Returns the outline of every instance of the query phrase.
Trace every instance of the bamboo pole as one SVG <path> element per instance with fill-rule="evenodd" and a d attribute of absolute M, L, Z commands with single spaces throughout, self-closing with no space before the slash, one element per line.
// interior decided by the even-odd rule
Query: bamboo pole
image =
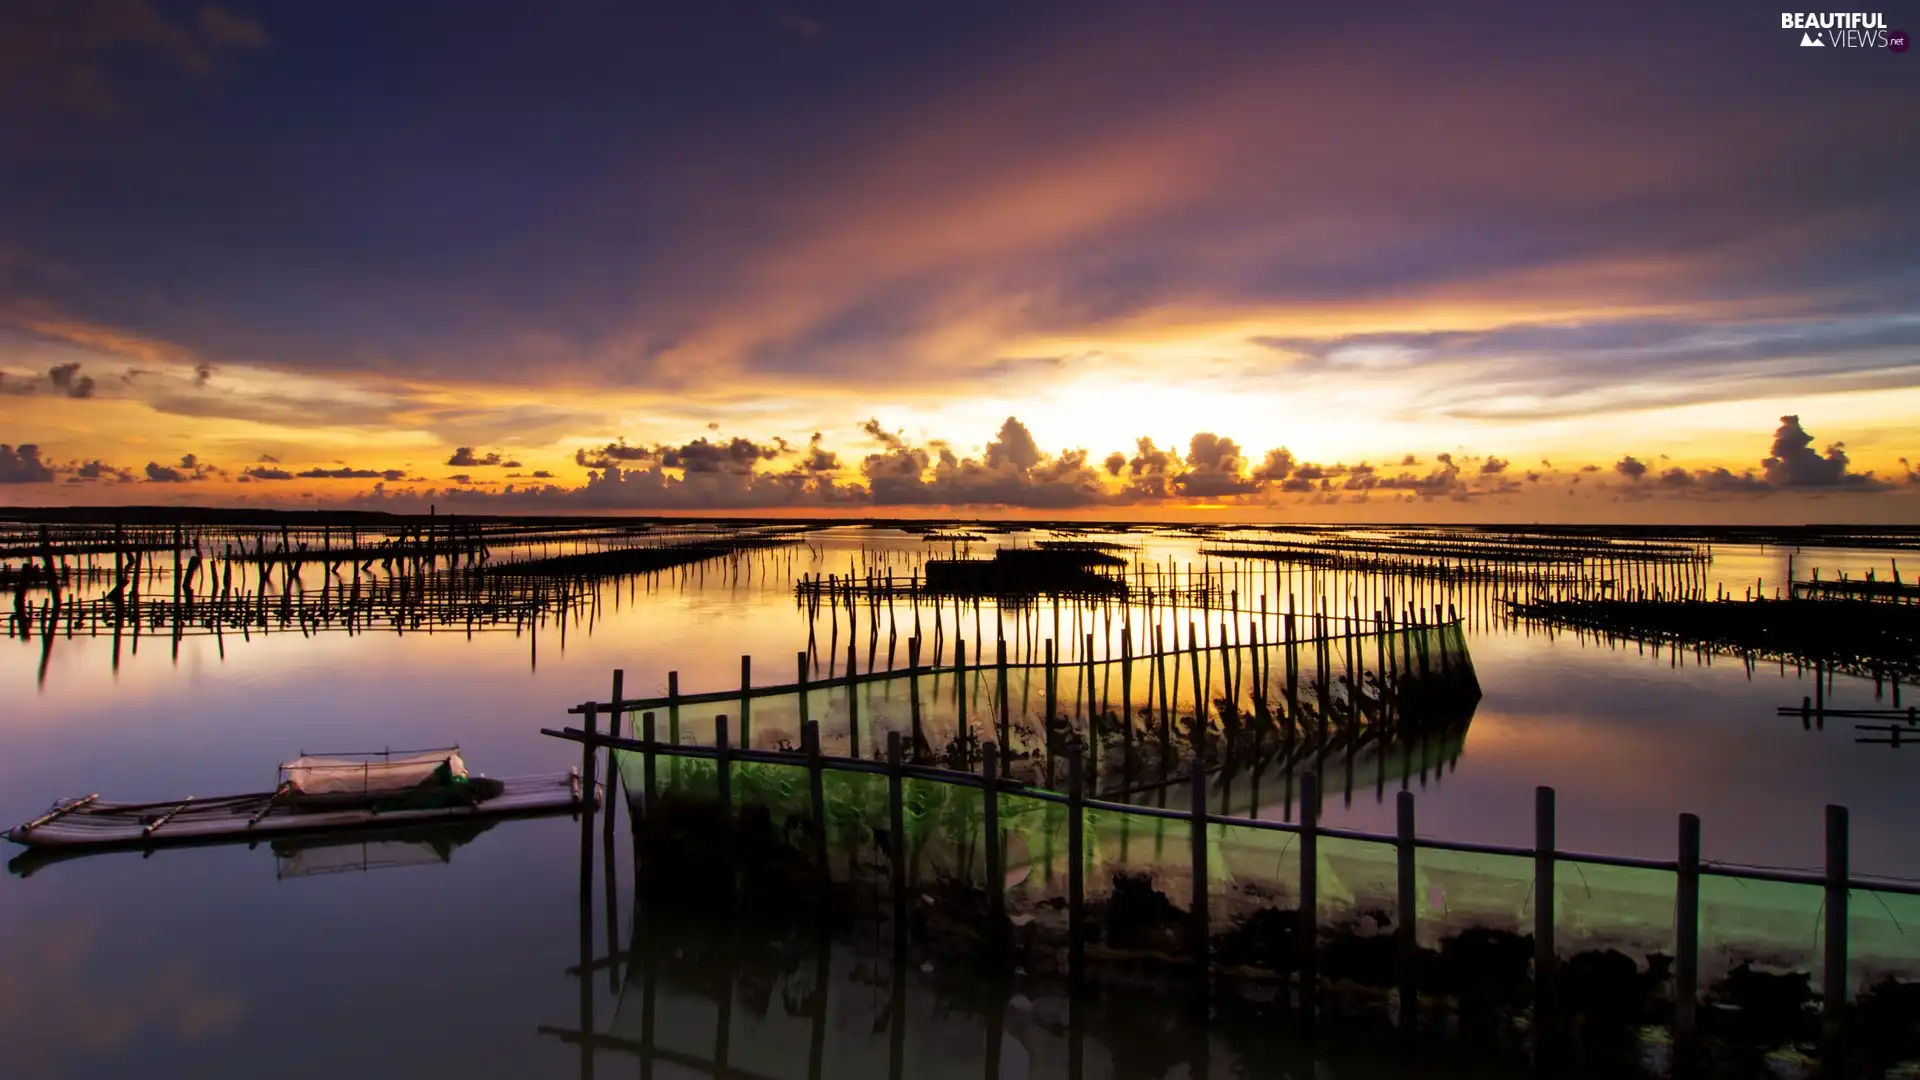
<path fill-rule="evenodd" d="M 603 821 L 604 836 L 610 842 L 615 830 L 615 815 L 612 810 L 613 800 L 619 789 L 619 774 L 615 764 L 613 750 L 609 747 L 607 754 L 606 811 Z M 609 735 L 619 736 L 623 704 L 624 669 L 615 669 L 612 678 L 612 689 L 608 728 Z"/>
<path fill-rule="evenodd" d="M 1193 955 L 1203 984 L 1210 958 L 1211 917 L 1210 908 L 1207 835 L 1206 776 L 1203 762 L 1196 755 L 1190 768 L 1189 838 L 1190 845 L 1191 931 Z"/>
<path fill-rule="evenodd" d="M 910 727 L 913 744 L 914 761 L 921 761 L 921 747 L 925 745 L 918 679 L 921 638 L 917 632 L 909 640 L 909 687 Z"/>
<path fill-rule="evenodd" d="M 741 657 L 741 684 L 739 730 L 739 745 L 744 749 L 750 749 L 752 745 L 751 738 L 751 656 L 744 653 Z"/>
<path fill-rule="evenodd" d="M 1301 774 L 1300 830 L 1299 835 L 1300 865 L 1299 869 L 1298 952 L 1297 968 L 1300 1013 L 1304 1022 L 1311 1025 L 1315 1016 L 1317 992 L 1318 889 L 1317 884 L 1318 816 L 1320 805 L 1319 774 L 1309 769 Z"/>
<path fill-rule="evenodd" d="M 651 812 L 655 804 L 657 796 L 656 731 L 655 712 L 647 711 L 642 714 L 642 739 L 647 747 L 643 756 L 643 811 Z"/>
<path fill-rule="evenodd" d="M 1534 1021 L 1536 1054 L 1542 1049 L 1554 1019 L 1552 1015 L 1552 986 L 1556 959 L 1554 938 L 1555 904 L 1556 821 L 1554 788 L 1545 786 L 1536 787 L 1536 809 L 1535 872 L 1533 890 L 1534 912 Z"/>
<path fill-rule="evenodd" d="M 1122 785 L 1131 783 L 1133 764 L 1133 749 L 1135 717 L 1131 710 L 1132 652 L 1130 626 L 1124 625 L 1121 630 L 1122 668 L 1122 721 L 1121 729 L 1123 741 Z"/>
<path fill-rule="evenodd" d="M 1844 1062 L 1849 943 L 1849 889 L 1850 877 L 1849 812 L 1845 806 L 1828 805 L 1826 809 L 1826 855 L 1825 942 L 1822 985 L 1825 1056 L 1830 1072 L 1837 1074 L 1840 1063 Z"/>
<path fill-rule="evenodd" d="M 581 788 L 583 795 L 581 806 L 581 894 L 583 898 L 590 896 L 593 867 L 593 823 L 596 800 L 596 768 L 598 744 L 598 705 L 589 703 L 583 717 L 583 727 L 586 737 L 582 742 Z"/>
<path fill-rule="evenodd" d="M 725 714 L 717 714 L 714 724 L 715 779 L 720 838 L 724 862 L 731 868 L 736 864 L 733 855 L 733 840 L 735 825 L 731 781 L 732 759 L 728 718 Z M 729 872 L 727 896 L 730 903 L 738 886 L 737 872 Z"/>
<path fill-rule="evenodd" d="M 1085 922 L 1085 901 L 1084 874 L 1086 862 L 1082 749 L 1079 745 L 1069 746 L 1067 769 L 1067 807 L 1069 946 L 1069 978 L 1075 982 L 1079 982 L 1084 964 Z M 999 888 L 994 882 L 988 881 L 989 889 Z"/>
<path fill-rule="evenodd" d="M 1010 710 L 1007 659 L 1007 642 L 1002 634 L 996 638 L 996 691 L 998 707 L 998 740 L 1001 745 L 1006 745 L 1010 738 Z"/>
<path fill-rule="evenodd" d="M 796 690 L 798 723 L 803 730 L 809 721 L 808 655 L 804 650 L 796 654 Z"/>
<path fill-rule="evenodd" d="M 680 728 L 679 679 L 677 670 L 668 672 L 668 741 L 678 745 L 681 739 Z"/>
<path fill-rule="evenodd" d="M 1684 1055 L 1689 1051 L 1696 1032 L 1698 987 L 1701 834 L 1699 817 L 1684 813 L 1679 816 L 1678 865 L 1676 884 L 1676 960 L 1674 994 L 1674 1033 L 1679 1052 Z"/>
<path fill-rule="evenodd" d="M 983 749 L 983 830 L 985 883 L 992 934 L 996 942 L 1001 941 L 1005 927 L 1004 918 L 1005 885 L 1004 844 L 999 822 L 1000 759 L 998 746 L 990 741 Z"/>
<path fill-rule="evenodd" d="M 969 688 L 967 670 L 965 641 L 956 630 L 954 646 L 956 709 L 956 732 L 964 749 L 967 745 L 970 732 L 968 720 L 968 708 Z"/>
<path fill-rule="evenodd" d="M 1049 639 L 1045 642 L 1044 681 L 1044 704 L 1045 712 L 1044 729 L 1051 733 L 1056 711 L 1055 644 L 1054 639 Z M 1051 739 L 1049 735 L 1049 760 L 1051 760 Z"/>
<path fill-rule="evenodd" d="M 887 739 L 890 879 L 896 953 L 904 952 L 907 942 L 907 837 L 904 818 L 904 785 L 901 734 L 896 730 L 888 732 Z"/>
<path fill-rule="evenodd" d="M 845 683 L 847 702 L 850 757 L 861 758 L 860 721 L 858 699 L 857 668 L 857 642 L 849 641 L 848 660 L 845 676 Z"/>
<path fill-rule="evenodd" d="M 802 741 L 808 775 L 810 806 L 809 834 L 812 843 L 814 867 L 825 885 L 828 881 L 829 867 L 827 855 L 826 808 L 823 778 L 823 763 L 818 721 L 807 721 L 802 729 Z"/>
<path fill-rule="evenodd" d="M 1194 621 L 1189 620 L 1188 656 L 1193 677 L 1194 695 L 1194 710 L 1191 740 L 1197 758 L 1204 752 L 1204 734 L 1207 724 L 1208 700 L 1210 686 L 1201 679 L 1201 648 Z"/>
<path fill-rule="evenodd" d="M 1418 960 L 1417 925 L 1415 796 L 1411 791 L 1403 790 L 1397 794 L 1397 823 L 1396 844 L 1397 866 L 1397 923 L 1396 929 L 1399 995 L 1399 1022 L 1403 1032 L 1412 1033 L 1417 1021 L 1418 992 L 1416 970 Z"/>

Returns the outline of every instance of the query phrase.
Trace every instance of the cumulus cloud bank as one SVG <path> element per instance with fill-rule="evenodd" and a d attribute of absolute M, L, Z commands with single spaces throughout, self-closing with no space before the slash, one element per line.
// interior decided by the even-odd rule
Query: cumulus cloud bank
<path fill-rule="evenodd" d="M 0 482 L 19 484 L 49 481 L 178 484 L 225 480 L 311 497 L 293 482 L 375 482 L 350 500 L 397 509 L 410 499 L 442 498 L 510 511 L 742 511 L 789 509 L 855 512 L 865 508 L 968 507 L 1015 511 L 1134 511 L 1156 507 L 1247 508 L 1301 504 L 1499 500 L 1542 492 L 1606 492 L 1628 499 L 1777 496 L 1790 493 L 1914 491 L 1912 469 L 1890 481 L 1854 471 L 1841 443 L 1820 447 L 1794 414 L 1783 418 L 1755 467 L 1713 465 L 1691 469 L 1665 463 L 1665 455 L 1621 455 L 1610 467 L 1614 477 L 1579 486 L 1600 465 L 1551 465 L 1516 473 L 1508 457 L 1474 454 L 1393 455 L 1394 465 L 1302 460 L 1284 445 L 1255 455 L 1230 436 L 1205 430 L 1192 435 L 1181 452 L 1142 435 L 1131 448 L 1096 459 L 1085 447 L 1045 451 L 1024 421 L 1009 415 L 975 455 L 963 454 L 948 440 L 912 436 L 868 418 L 855 427 L 870 449 L 851 462 L 829 448 L 820 431 L 801 444 L 779 436 L 763 438 L 704 436 L 683 442 L 635 443 L 621 438 L 577 449 L 573 461 L 586 470 L 585 482 L 569 483 L 545 468 L 493 479 L 469 471 L 443 475 L 441 488 L 406 469 L 343 464 L 283 465 L 270 454 L 232 473 L 189 452 L 172 464 L 150 461 L 138 471 L 95 460 L 67 463 L 47 458 L 37 444 L 0 447 Z M 504 454 L 460 446 L 449 460 L 505 465 Z"/>
<path fill-rule="evenodd" d="M 42 460 L 40 447 L 34 444 L 23 444 L 18 447 L 0 443 L 0 483 L 31 483 L 52 481 L 54 475 L 53 470 L 48 463 Z"/>

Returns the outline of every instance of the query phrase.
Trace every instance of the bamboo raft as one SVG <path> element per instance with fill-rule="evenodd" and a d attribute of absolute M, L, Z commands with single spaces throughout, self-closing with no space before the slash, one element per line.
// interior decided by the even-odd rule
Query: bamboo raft
<path fill-rule="evenodd" d="M 109 803 L 92 794 L 58 803 L 46 813 L 8 831 L 6 839 L 27 847 L 105 850 L 249 841 L 265 837 L 346 831 L 356 829 L 567 812 L 581 808 L 587 797 L 577 768 L 563 773 L 500 779 L 500 793 L 473 804 L 384 810 L 375 805 L 338 805 L 333 809 L 307 808 L 282 785 L 277 791 L 143 803 Z M 596 807 L 601 795 L 597 785 L 591 795 Z"/>

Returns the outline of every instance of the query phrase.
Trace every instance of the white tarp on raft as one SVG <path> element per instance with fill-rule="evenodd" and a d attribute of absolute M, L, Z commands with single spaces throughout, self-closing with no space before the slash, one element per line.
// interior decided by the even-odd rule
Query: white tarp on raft
<path fill-rule="evenodd" d="M 405 791 L 429 779 L 443 764 L 448 768 L 449 778 L 466 778 L 467 772 L 456 747 L 400 754 L 372 754 L 363 758 L 304 756 L 280 765 L 282 780 L 291 784 L 295 793 L 303 795 L 376 794 Z"/>

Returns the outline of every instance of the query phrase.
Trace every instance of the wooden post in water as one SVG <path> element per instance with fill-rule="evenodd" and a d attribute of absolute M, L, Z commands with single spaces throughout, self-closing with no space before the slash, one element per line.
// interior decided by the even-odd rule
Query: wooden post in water
<path fill-rule="evenodd" d="M 723 831 L 730 828 L 732 816 L 731 781 L 731 770 L 732 758 L 727 716 L 719 713 L 715 719 L 716 796 L 721 812 Z"/>
<path fill-rule="evenodd" d="M 1162 766 L 1164 771 L 1170 740 L 1171 716 L 1172 706 L 1169 698 L 1164 637 L 1164 628 L 1155 624 L 1155 645 L 1152 675 L 1158 679 L 1160 703 Z"/>
<path fill-rule="evenodd" d="M 1135 719 L 1131 710 L 1131 683 L 1132 661 L 1131 631 L 1129 626 L 1123 626 L 1121 631 L 1122 703 L 1122 719 L 1121 730 L 1123 742 L 1122 785 L 1130 784 L 1133 764 L 1133 740 Z"/>
<path fill-rule="evenodd" d="M 1080 981 L 1084 964 L 1085 918 L 1084 872 L 1086 861 L 1084 830 L 1084 804 L 1082 748 L 1077 744 L 1068 749 L 1067 796 L 1068 892 L 1069 936 L 1069 979 L 1076 984 Z M 989 889 L 996 886 L 989 880 Z"/>
<path fill-rule="evenodd" d="M 1299 951 L 1297 964 L 1300 1011 L 1304 1021 L 1310 1025 L 1314 1020 L 1317 992 L 1317 913 L 1318 901 L 1317 878 L 1317 828 L 1320 805 L 1320 781 L 1317 772 L 1309 770 L 1301 774 L 1299 900 L 1298 947 Z"/>
<path fill-rule="evenodd" d="M 1413 792 L 1403 789 L 1397 795 L 1397 824 L 1396 845 L 1397 867 L 1397 924 L 1396 928 L 1399 995 L 1399 1023 L 1404 1033 L 1412 1034 L 1417 1021 L 1418 990 L 1416 978 L 1417 950 L 1417 920 L 1415 798 Z"/>
<path fill-rule="evenodd" d="M 1294 601 L 1291 592 L 1288 599 L 1288 609 L 1285 616 L 1285 634 L 1287 650 L 1285 661 L 1287 709 L 1290 729 L 1298 715 L 1298 689 L 1297 624 L 1295 618 Z"/>
<path fill-rule="evenodd" d="M 1822 1009 L 1824 1024 L 1823 1067 L 1828 1075 L 1841 1076 L 1844 1061 L 1848 954 L 1850 858 L 1849 841 L 1849 811 L 1845 806 L 1827 805 L 1826 810 L 1826 858 L 1825 941 L 1822 986 Z"/>
<path fill-rule="evenodd" d="M 1005 745 L 1010 737 L 1010 711 L 1007 648 L 1004 632 L 997 635 L 996 646 L 996 690 L 998 706 L 998 728 L 997 737 L 1000 744 Z"/>
<path fill-rule="evenodd" d="M 857 698 L 858 689 L 856 673 L 857 657 L 857 643 L 850 641 L 848 652 L 848 664 L 845 678 L 846 685 L 850 748 L 849 756 L 857 759 L 862 757 L 861 747 L 859 710 Z"/>
<path fill-rule="evenodd" d="M 723 859 L 730 869 L 725 902 L 730 905 L 734 899 L 738 885 L 738 874 L 733 856 L 734 812 L 731 785 L 732 758 L 728 717 L 724 714 L 717 714 L 714 723 L 714 740 L 716 775 L 716 799 L 718 814 L 719 842 L 722 849 Z"/>
<path fill-rule="evenodd" d="M 1050 730 L 1056 709 L 1055 651 L 1056 647 L 1053 639 L 1046 639 L 1044 647 L 1044 677 L 1043 681 L 1044 693 L 1044 727 Z"/>
<path fill-rule="evenodd" d="M 1097 730 L 1095 726 L 1097 702 L 1095 688 L 1094 634 L 1085 632 L 1082 643 L 1083 647 L 1078 666 L 1081 670 L 1082 696 L 1087 723 L 1087 745 L 1091 750 L 1097 747 L 1094 737 Z M 1097 761 L 1088 763 L 1097 767 Z"/>
<path fill-rule="evenodd" d="M 1696 1029 L 1699 951 L 1700 821 L 1696 815 L 1684 813 L 1679 815 L 1678 861 L 1676 887 L 1676 959 L 1674 993 L 1674 1032 L 1678 1053 L 1683 1056 L 1689 1052 Z"/>
<path fill-rule="evenodd" d="M 889 846 L 891 895 L 896 953 L 904 950 L 907 944 L 907 867 L 908 843 L 904 821 L 904 782 L 901 734 L 896 730 L 888 732 L 887 744 L 889 821 Z"/>
<path fill-rule="evenodd" d="M 583 898 L 590 896 L 593 867 L 593 825 L 596 796 L 596 768 L 598 744 L 598 704 L 589 702 L 584 709 L 584 738 L 582 742 L 581 787 L 582 796 L 581 811 L 581 894 Z M 584 981 L 592 976 L 584 971 L 581 976 Z"/>
<path fill-rule="evenodd" d="M 807 652 L 801 651 L 796 654 L 796 683 L 798 722 L 803 731 L 809 722 L 809 705 Z"/>
<path fill-rule="evenodd" d="M 1192 946 L 1199 980 L 1202 986 L 1207 982 L 1207 968 L 1210 961 L 1210 930 L 1208 850 L 1207 841 L 1206 775 L 1203 762 L 1197 754 L 1190 765 L 1190 797 L 1189 816 L 1191 873 L 1190 884 L 1192 898 L 1190 904 Z"/>
<path fill-rule="evenodd" d="M 818 721 L 807 721 L 802 728 L 802 741 L 808 773 L 811 821 L 809 829 L 815 869 L 821 875 L 823 889 L 829 885 L 829 866 L 827 856 L 826 811 L 823 778 L 824 769 L 823 765 Z"/>
<path fill-rule="evenodd" d="M 1552 1021 L 1552 982 L 1555 964 L 1554 928 L 1555 916 L 1555 866 L 1556 858 L 1555 793 L 1553 787 L 1541 786 L 1536 788 L 1536 817 L 1535 870 L 1533 891 L 1534 911 L 1534 1048 L 1537 1056 L 1542 1050 Z"/>
<path fill-rule="evenodd" d="M 657 769 L 655 712 L 647 711 L 642 714 L 642 738 L 646 745 L 643 758 L 643 811 L 649 813 L 654 809 L 657 795 Z"/>
<path fill-rule="evenodd" d="M 909 685 L 910 725 L 913 755 L 916 762 L 920 761 L 920 748 L 924 743 L 921 708 L 918 686 L 919 663 L 921 639 L 917 631 L 908 641 L 909 654 Z"/>
<path fill-rule="evenodd" d="M 993 942 L 998 945 L 1004 942 L 1004 896 L 1005 892 L 1004 845 L 999 822 L 999 746 L 990 742 L 983 747 L 983 814 L 984 874 Z"/>
<path fill-rule="evenodd" d="M 968 724 L 968 707 L 969 689 L 967 676 L 966 649 L 964 640 L 957 632 L 954 645 L 955 651 L 956 730 L 964 749 L 970 730 Z"/>
<path fill-rule="evenodd" d="M 1204 753 L 1210 678 L 1204 683 L 1201 676 L 1200 657 L 1200 643 L 1194 622 L 1190 620 L 1188 624 L 1189 631 L 1188 650 L 1193 679 L 1195 705 L 1191 738 L 1196 757 Z"/>
<path fill-rule="evenodd" d="M 739 733 L 739 746 L 743 749 L 751 749 L 751 728 L 750 724 L 751 700 L 751 655 L 743 654 L 741 658 L 741 683 Z"/>
<path fill-rule="evenodd" d="M 668 672 L 668 742 L 676 745 L 680 744 L 679 683 L 677 670 Z M 561 622 L 564 626 L 564 617 Z"/>
<path fill-rule="evenodd" d="M 615 815 L 612 809 L 613 799 L 619 789 L 619 774 L 613 756 L 614 752 L 610 746 L 607 752 L 607 772 L 605 816 L 603 820 L 603 830 L 606 841 L 610 843 L 615 830 Z M 612 692 L 608 725 L 608 734 L 615 737 L 619 736 L 624 700 L 623 693 L 624 669 L 615 669 L 613 673 Z"/>

